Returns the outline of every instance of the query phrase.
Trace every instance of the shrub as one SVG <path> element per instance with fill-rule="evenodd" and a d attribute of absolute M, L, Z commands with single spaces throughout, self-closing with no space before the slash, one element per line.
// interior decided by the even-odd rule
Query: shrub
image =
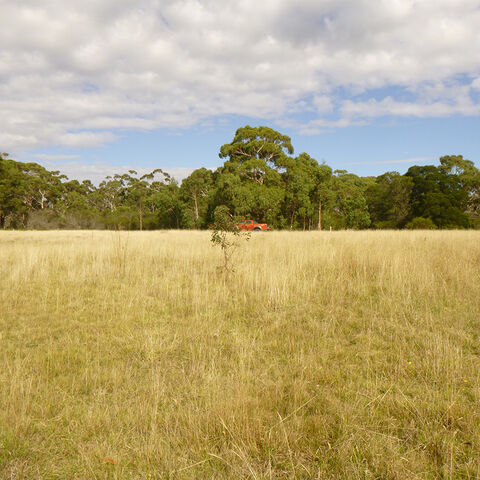
<path fill-rule="evenodd" d="M 219 246 L 223 252 L 224 262 L 221 268 L 227 277 L 233 270 L 231 259 L 234 251 L 239 245 L 239 241 L 242 237 L 248 240 L 250 237 L 250 232 L 246 232 L 239 229 L 236 224 L 237 220 L 230 213 L 228 207 L 221 205 L 215 209 L 214 216 L 214 223 L 211 227 L 212 231 L 211 240 L 212 246 Z"/>
<path fill-rule="evenodd" d="M 433 221 L 429 218 L 420 217 L 416 217 L 410 222 L 406 224 L 405 228 L 408 229 L 419 229 L 428 230 L 437 229 L 437 227 Z"/>

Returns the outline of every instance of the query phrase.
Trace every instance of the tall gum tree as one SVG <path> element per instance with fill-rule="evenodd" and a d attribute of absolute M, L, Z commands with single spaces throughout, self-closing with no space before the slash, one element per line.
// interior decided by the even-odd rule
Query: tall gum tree
<path fill-rule="evenodd" d="M 459 180 L 458 176 L 447 173 L 440 167 L 436 167 L 432 165 L 414 166 L 409 168 L 405 176 L 412 178 L 413 182 L 411 201 L 412 199 L 411 220 L 418 217 L 431 219 L 438 228 L 467 228 L 469 225 L 469 220 L 465 212 L 467 208 L 468 200 L 468 194 Z"/>
<path fill-rule="evenodd" d="M 245 126 L 237 130 L 231 143 L 223 145 L 220 149 L 219 157 L 226 160 L 223 166 L 219 170 L 216 177 L 217 197 L 223 199 L 222 204 L 228 205 L 236 215 L 253 216 L 255 220 L 275 223 L 281 208 L 285 192 L 282 175 L 292 158 L 288 155 L 294 153 L 290 138 L 268 127 L 263 126 L 257 127 Z"/>
<path fill-rule="evenodd" d="M 473 217 L 480 217 L 480 170 L 476 168 L 472 161 L 464 159 L 462 155 L 449 155 L 440 158 L 440 163 L 439 170 L 446 174 L 455 175 L 458 179 L 462 187 L 468 193 L 467 208 L 467 213 Z"/>
<path fill-rule="evenodd" d="M 367 228 L 371 222 L 366 200 L 364 194 L 366 187 L 366 183 L 365 179 L 349 173 L 344 170 L 335 170 L 333 175 L 329 184 L 330 193 L 329 197 L 331 202 L 329 206 L 328 213 L 329 222 L 336 229 L 341 229 L 345 228 L 352 229 L 358 229 Z"/>
<path fill-rule="evenodd" d="M 293 154 L 293 148 L 290 137 L 282 134 L 266 126 L 254 127 L 246 126 L 241 128 L 237 129 L 233 141 L 229 144 L 223 145 L 220 149 L 219 157 L 223 159 L 227 158 L 224 167 L 227 171 L 235 171 L 242 177 L 260 184 L 277 179 L 278 169 L 285 168 L 288 158 L 288 154 Z"/>
<path fill-rule="evenodd" d="M 322 189 L 325 185 L 332 172 L 330 167 L 323 164 L 319 165 L 317 161 L 306 153 L 301 153 L 298 157 L 289 159 L 285 171 L 282 175 L 284 181 L 286 194 L 285 195 L 284 212 L 286 216 L 290 229 L 297 228 L 296 217 L 300 217 L 301 226 L 304 230 L 312 228 L 315 215 L 318 213 L 317 222 L 317 229 L 321 229 L 322 223 Z"/>
<path fill-rule="evenodd" d="M 185 226 L 197 228 L 204 226 L 206 219 L 205 219 L 208 208 L 208 197 L 212 187 L 213 179 L 213 172 L 205 168 L 201 168 L 194 171 L 186 178 L 182 182 L 180 187 L 182 198 L 186 205 L 186 210 L 184 213 L 184 220 Z"/>
<path fill-rule="evenodd" d="M 401 173 L 395 172 L 388 172 L 376 178 L 374 184 L 368 187 L 365 194 L 372 223 L 374 228 L 403 228 L 405 225 L 409 216 L 411 208 L 411 194 L 413 186 L 413 182 L 412 178 L 400 175 Z"/>

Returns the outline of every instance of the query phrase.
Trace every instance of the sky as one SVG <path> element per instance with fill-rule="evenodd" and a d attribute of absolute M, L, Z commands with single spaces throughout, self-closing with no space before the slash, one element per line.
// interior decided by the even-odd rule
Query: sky
<path fill-rule="evenodd" d="M 217 156 L 221 145 L 231 142 L 237 127 L 267 125 L 291 137 L 296 155 L 304 151 L 335 169 L 345 169 L 359 175 L 378 175 L 387 171 L 405 172 L 411 165 L 437 164 L 441 155 L 460 154 L 480 165 L 480 0 L 81 0 L 0 0 L 0 150 L 21 161 L 33 161 L 77 179 L 89 178 L 97 182 L 108 175 L 134 169 L 141 173 L 161 167 L 180 180 L 197 167 L 217 168 L 223 161 Z"/>

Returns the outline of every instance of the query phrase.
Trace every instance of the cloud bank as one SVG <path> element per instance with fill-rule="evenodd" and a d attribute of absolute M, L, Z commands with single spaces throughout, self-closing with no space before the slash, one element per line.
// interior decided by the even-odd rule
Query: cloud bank
<path fill-rule="evenodd" d="M 31 149 L 47 146 L 91 147 L 113 141 L 125 130 L 148 130 L 160 128 L 185 128 L 227 115 L 239 115 L 272 121 L 295 128 L 301 133 L 318 133 L 327 128 L 370 122 L 377 117 L 396 116 L 434 117 L 452 115 L 479 115 L 480 108 L 480 2 L 471 0 L 248 0 L 82 0 L 24 0 L 20 2 L 0 0 L 0 150 Z"/>
<path fill-rule="evenodd" d="M 31 157 L 34 162 L 37 159 L 41 160 L 44 167 L 51 171 L 59 171 L 70 179 L 85 180 L 90 180 L 93 184 L 97 185 L 108 176 L 112 177 L 116 174 L 123 174 L 133 170 L 140 176 L 152 172 L 153 168 L 129 165 L 113 166 L 109 164 L 101 162 L 86 163 L 67 156 L 61 156 L 36 154 Z M 182 167 L 175 167 L 162 169 L 169 174 L 179 183 L 190 175 L 194 169 Z"/>

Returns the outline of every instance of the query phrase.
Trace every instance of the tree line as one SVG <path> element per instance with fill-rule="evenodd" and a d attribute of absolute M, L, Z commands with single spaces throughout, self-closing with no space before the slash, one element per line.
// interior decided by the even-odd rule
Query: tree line
<path fill-rule="evenodd" d="M 0 154 L 0 228 L 77 229 L 206 229 L 213 223 L 216 208 L 228 209 L 232 216 L 269 223 L 275 229 L 315 230 L 326 229 L 480 228 L 480 172 L 472 162 L 459 155 L 441 156 L 439 166 L 413 166 L 404 174 L 390 171 L 379 176 L 360 177 L 344 170 L 334 170 L 303 152 L 295 157 L 290 138 L 268 127 L 245 127 L 237 129 L 232 142 L 221 146 L 219 156 L 225 163 L 214 171 L 204 168 L 197 169 L 180 184 L 166 172 L 156 169 L 144 176 L 132 171 L 107 177 L 97 186 L 89 180 L 70 180 L 58 171 L 49 171 L 39 164 L 14 161 L 6 154 Z"/>

